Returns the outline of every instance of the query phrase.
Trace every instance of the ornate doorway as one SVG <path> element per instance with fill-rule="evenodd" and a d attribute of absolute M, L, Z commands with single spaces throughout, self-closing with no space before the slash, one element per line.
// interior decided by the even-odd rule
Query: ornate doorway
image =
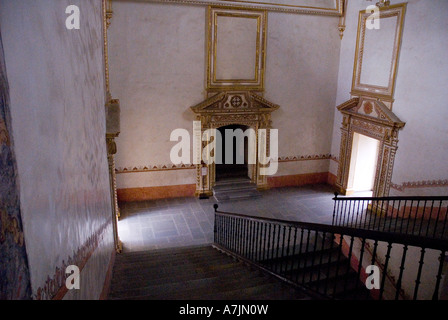
<path fill-rule="evenodd" d="M 250 91 L 226 91 L 215 94 L 195 106 L 191 107 L 192 111 L 197 115 L 195 120 L 200 121 L 200 127 L 201 137 L 207 134 L 207 129 L 216 129 L 231 125 L 237 125 L 252 129 L 255 135 L 255 147 L 248 156 L 252 156 L 256 163 L 248 163 L 247 167 L 248 175 L 251 181 L 256 184 L 258 189 L 264 189 L 268 188 L 267 181 L 267 176 L 260 174 L 260 169 L 263 167 L 259 160 L 259 154 L 269 154 L 269 130 L 271 127 L 271 113 L 279 108 L 279 106 L 268 101 L 262 97 Z M 216 164 L 205 159 L 203 152 L 198 152 L 201 156 L 202 165 L 197 165 L 196 176 L 196 197 L 201 194 L 212 195 L 212 189 L 216 181 Z M 202 141 L 201 150 L 207 147 L 208 141 Z M 259 150 L 259 146 L 266 146 L 267 150 Z M 205 152 L 206 156 L 210 153 Z M 263 131 L 266 135 L 261 134 Z"/>
<path fill-rule="evenodd" d="M 352 150 L 355 134 L 361 134 L 379 141 L 373 189 L 373 196 L 378 197 L 387 196 L 389 192 L 393 167 L 398 141 L 398 132 L 405 124 L 382 102 L 374 98 L 356 97 L 337 107 L 343 115 L 341 131 L 340 158 L 336 186 L 341 194 L 350 194 L 351 190 L 349 175 L 352 159 Z"/>

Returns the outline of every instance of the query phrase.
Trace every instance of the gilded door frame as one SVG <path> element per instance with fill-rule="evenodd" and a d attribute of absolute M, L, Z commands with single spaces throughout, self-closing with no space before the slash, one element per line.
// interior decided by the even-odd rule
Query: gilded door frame
<path fill-rule="evenodd" d="M 356 97 L 337 107 L 343 115 L 341 131 L 340 156 L 336 183 L 337 191 L 341 194 L 346 195 L 348 191 L 350 164 L 352 160 L 351 158 L 354 132 L 359 133 L 375 139 L 379 140 L 379 147 L 373 192 L 373 197 L 379 197 L 388 196 L 390 188 L 392 174 L 395 157 L 398 147 L 398 131 L 406 125 L 382 102 L 376 99 L 365 97 Z"/>
<path fill-rule="evenodd" d="M 260 169 L 263 168 L 258 158 L 259 149 L 258 149 L 260 129 L 266 129 L 266 154 L 269 154 L 269 130 L 271 127 L 271 112 L 276 110 L 280 107 L 272 103 L 252 92 L 248 91 L 231 91 L 227 92 L 221 92 L 207 99 L 195 106 L 190 108 L 196 113 L 196 120 L 201 122 L 201 139 L 206 130 L 213 129 L 229 125 L 243 125 L 255 130 L 255 143 L 256 163 L 252 165 L 249 169 L 251 181 L 256 184 L 258 189 L 268 189 L 267 176 L 260 174 Z M 211 196 L 216 182 L 216 167 L 214 162 L 207 165 L 207 173 L 204 177 L 201 172 L 203 165 L 196 165 L 196 196 L 203 195 Z M 210 142 L 202 140 L 200 153 L 202 162 L 202 151 Z M 232 104 L 231 102 L 233 97 L 239 97 L 240 104 Z"/>

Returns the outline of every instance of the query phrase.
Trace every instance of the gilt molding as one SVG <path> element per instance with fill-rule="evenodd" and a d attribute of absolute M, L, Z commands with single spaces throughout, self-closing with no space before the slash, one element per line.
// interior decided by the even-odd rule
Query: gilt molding
<path fill-rule="evenodd" d="M 283 4 L 268 3 L 260 1 L 256 2 L 244 1 L 232 1 L 228 0 L 218 1 L 194 0 L 119 0 L 122 1 L 128 1 L 148 3 L 155 3 L 178 4 L 184 5 L 207 6 L 223 6 L 232 8 L 266 10 L 271 12 L 275 12 L 297 14 L 301 14 L 336 17 L 340 17 L 343 13 L 343 0 L 335 0 L 335 8 L 322 8 L 306 6 L 290 6 Z"/>

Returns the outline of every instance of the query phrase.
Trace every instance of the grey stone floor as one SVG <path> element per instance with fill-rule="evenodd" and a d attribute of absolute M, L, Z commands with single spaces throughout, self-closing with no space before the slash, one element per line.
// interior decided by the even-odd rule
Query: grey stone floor
<path fill-rule="evenodd" d="M 213 204 L 217 203 L 213 197 L 206 199 L 198 199 L 194 197 L 163 199 L 135 202 L 124 202 L 119 204 L 121 215 L 118 225 L 119 237 L 123 244 L 123 248 L 125 252 L 204 244 L 213 243 L 213 235 L 214 213 Z M 262 197 L 255 199 L 218 203 L 220 211 L 239 213 L 271 218 L 319 223 L 331 223 L 333 210 L 333 188 L 324 184 L 299 187 L 292 187 L 278 188 L 262 191 Z"/>

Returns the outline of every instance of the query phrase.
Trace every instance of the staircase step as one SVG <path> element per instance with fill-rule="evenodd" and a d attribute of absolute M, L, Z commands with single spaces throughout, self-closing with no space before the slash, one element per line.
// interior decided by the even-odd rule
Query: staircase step
<path fill-rule="evenodd" d="M 215 193 L 214 196 L 218 203 L 219 202 L 237 200 L 252 199 L 261 197 L 261 193 L 259 191 L 255 190 L 245 190 L 243 191 L 239 191 L 225 192 Z"/>
<path fill-rule="evenodd" d="M 219 202 L 250 199 L 261 197 L 261 193 L 257 189 L 256 184 L 252 183 L 250 179 L 246 177 L 238 177 L 236 178 L 228 178 L 221 180 L 217 181 L 215 187 L 213 188 L 213 192 L 215 199 Z"/>
<path fill-rule="evenodd" d="M 308 299 L 311 297 L 271 276 L 256 269 L 252 271 L 247 265 L 219 252 L 210 246 L 190 248 L 175 248 L 153 251 L 126 253 L 118 255 L 114 266 L 109 299 L 174 299 L 178 300 L 187 299 Z"/>

